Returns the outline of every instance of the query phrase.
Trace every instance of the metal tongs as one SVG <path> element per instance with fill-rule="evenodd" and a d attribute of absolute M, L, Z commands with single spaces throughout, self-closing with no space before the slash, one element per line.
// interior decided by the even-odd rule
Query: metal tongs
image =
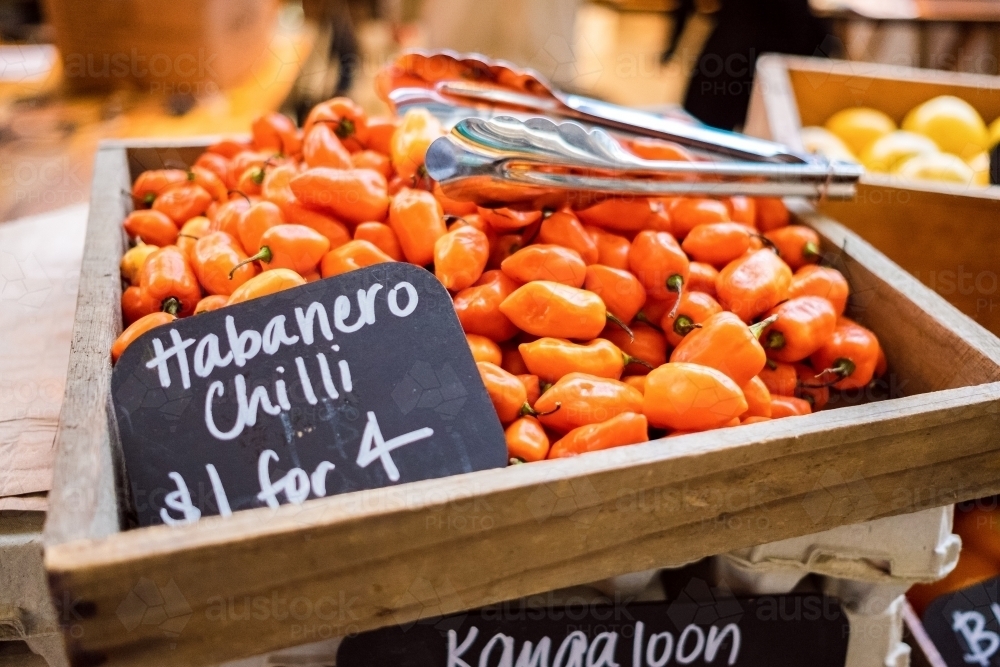
<path fill-rule="evenodd" d="M 380 73 L 376 84 L 383 98 L 400 114 L 412 107 L 423 107 L 439 118 L 452 133 L 435 141 L 427 153 L 426 168 L 448 196 L 494 206 L 507 204 L 558 205 L 566 201 L 578 203 L 615 195 L 660 196 L 687 194 L 852 198 L 862 169 L 859 165 L 792 151 L 781 144 L 685 122 L 558 91 L 537 73 L 472 53 L 410 51 Z M 697 161 L 659 161 L 642 159 L 625 149 L 617 138 L 652 137 L 675 142 L 690 150 Z"/>

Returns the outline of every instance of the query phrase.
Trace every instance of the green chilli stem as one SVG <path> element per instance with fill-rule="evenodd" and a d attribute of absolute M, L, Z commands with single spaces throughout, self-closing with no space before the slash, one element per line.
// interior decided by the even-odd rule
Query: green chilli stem
<path fill-rule="evenodd" d="M 172 315 L 177 316 L 181 309 L 181 302 L 175 297 L 169 297 L 162 301 L 161 307 L 161 311 Z"/>
<path fill-rule="evenodd" d="M 675 317 L 678 308 L 683 294 L 683 286 L 684 278 L 679 274 L 673 274 L 666 281 L 666 287 L 668 291 L 676 293 L 678 297 L 668 314 L 671 318 Z"/>
<path fill-rule="evenodd" d="M 755 339 L 759 339 L 761 332 L 778 319 L 778 315 L 774 314 L 766 319 L 754 324 L 749 327 L 751 333 Z"/>
<path fill-rule="evenodd" d="M 519 410 L 519 416 L 521 417 L 528 416 L 537 417 L 550 415 L 558 411 L 561 407 L 561 402 L 557 402 L 552 410 L 547 412 L 539 412 L 532 407 L 526 402 L 525 402 Z"/>
<path fill-rule="evenodd" d="M 661 328 L 660 323 L 653 323 L 641 309 L 636 315 L 634 319 L 638 321 L 648 325 L 658 330 L 662 329 Z"/>
<path fill-rule="evenodd" d="M 623 352 L 622 354 L 623 358 L 624 365 L 627 366 L 632 363 L 638 364 L 652 370 L 654 369 L 654 366 L 648 362 Z"/>
<path fill-rule="evenodd" d="M 754 237 L 761 241 L 763 245 L 773 251 L 776 255 L 781 256 L 781 254 L 777 246 L 769 239 L 765 236 L 760 234 L 753 233 L 749 236 Z"/>
<path fill-rule="evenodd" d="M 856 369 L 855 363 L 851 360 L 847 358 L 837 358 L 832 366 L 822 371 L 814 377 L 818 378 L 827 373 L 833 373 L 838 375 L 840 379 L 846 378 L 853 374 Z"/>
<path fill-rule="evenodd" d="M 626 323 L 616 316 L 610 312 L 606 312 L 606 318 L 613 323 L 620 327 L 629 336 L 630 342 L 634 341 L 634 334 L 632 330 L 628 327 Z"/>
<path fill-rule="evenodd" d="M 675 320 L 673 326 L 674 332 L 683 337 L 692 331 L 697 328 L 701 328 L 700 324 L 696 323 L 689 317 L 685 315 L 679 315 Z"/>
<path fill-rule="evenodd" d="M 235 271 L 245 265 L 259 260 L 265 263 L 270 263 L 273 258 L 272 252 L 268 246 L 262 246 L 258 253 L 238 263 L 229 273 L 229 279 L 232 280 Z"/>
<path fill-rule="evenodd" d="M 238 194 L 243 197 L 246 201 L 248 205 L 252 205 L 254 203 L 250 200 L 249 196 L 240 190 L 236 189 L 232 190 L 227 190 L 227 195 Z"/>

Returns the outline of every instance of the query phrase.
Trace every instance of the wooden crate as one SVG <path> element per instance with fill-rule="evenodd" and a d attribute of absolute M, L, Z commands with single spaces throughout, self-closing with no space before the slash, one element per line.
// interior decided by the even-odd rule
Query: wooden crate
<path fill-rule="evenodd" d="M 823 202 L 822 211 L 848 226 L 967 315 L 1000 336 L 1000 186 L 970 190 L 947 184 L 919 183 L 906 184 L 882 174 L 863 175 L 855 201 Z M 773 55 L 769 53 L 758 61 L 746 126 L 748 134 L 775 140 L 801 150 L 801 127 L 823 124 L 832 113 L 851 106 L 869 106 L 884 111 L 898 123 L 913 106 L 939 95 L 955 95 L 969 102 L 988 122 L 1000 116 L 1000 77 L 919 69 L 875 64 Z"/>
<path fill-rule="evenodd" d="M 126 245 L 120 223 L 132 204 L 122 193 L 139 171 L 167 162 L 192 161 L 201 148 L 193 144 L 126 145 L 110 142 L 99 150 L 65 400 L 57 438 L 58 453 L 46 532 L 45 562 L 54 599 L 75 601 L 64 635 L 73 665 L 206 665 L 326 637 L 296 633 L 291 625 L 333 623 L 332 632 L 355 632 L 461 610 L 643 569 L 678 565 L 711 554 L 1000 492 L 1000 342 L 845 228 L 799 202 L 791 203 L 796 216 L 819 231 L 828 250 L 844 249 L 839 260 L 853 287 L 851 314 L 877 332 L 886 350 L 899 398 L 749 426 L 726 429 L 586 455 L 308 501 L 304 505 L 242 511 L 227 519 L 212 517 L 182 528 L 153 527 L 121 532 L 122 467 L 109 405 L 109 347 L 120 329 L 118 261 Z M 182 597 L 187 620 L 165 633 L 154 613 L 149 624 L 134 621 L 135 592 L 153 587 Z M 269 612 L 271 599 L 302 600 L 297 618 Z M 324 622 L 319 600 L 331 601 L 345 618 Z M 317 617 L 300 618 L 310 606 Z"/>

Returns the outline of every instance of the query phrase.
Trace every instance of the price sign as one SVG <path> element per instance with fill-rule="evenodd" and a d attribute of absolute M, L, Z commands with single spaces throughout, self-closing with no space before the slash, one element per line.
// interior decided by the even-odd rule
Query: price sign
<path fill-rule="evenodd" d="M 974 585 L 958 591 L 940 596 L 933 601 L 925 611 L 922 620 L 927 632 L 945 660 L 950 665 L 978 665 L 982 667 L 1000 667 L 1000 576 Z"/>
<path fill-rule="evenodd" d="M 307 499 L 504 466 L 507 458 L 503 431 L 481 380 L 446 289 L 426 270 L 404 263 L 385 263 L 165 325 L 146 333 L 126 350 L 113 370 L 112 397 L 137 524 L 187 524 L 211 514 L 227 515 L 240 509 L 303 502 Z"/>
<path fill-rule="evenodd" d="M 411 626 L 394 626 L 346 638 L 338 649 L 337 667 L 663 667 L 669 665 L 716 665 L 756 667 L 844 667 L 850 626 L 837 601 L 817 594 L 727 598 L 707 604 L 696 601 L 651 602 L 614 605 L 588 603 L 581 599 L 560 607 L 526 607 L 511 603 L 441 618 L 422 620 Z"/>

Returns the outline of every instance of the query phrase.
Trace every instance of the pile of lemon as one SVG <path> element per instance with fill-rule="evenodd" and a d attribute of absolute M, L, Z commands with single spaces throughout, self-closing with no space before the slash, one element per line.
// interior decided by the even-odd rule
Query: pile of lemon
<path fill-rule="evenodd" d="M 989 150 L 1000 141 L 1000 117 L 988 127 L 976 109 L 962 99 L 952 96 L 938 96 L 921 104 L 906 113 L 900 128 L 886 113 L 867 107 L 854 107 L 839 111 L 827 120 L 824 127 L 813 126 L 803 128 L 802 137 L 805 150 L 834 158 L 860 162 L 868 171 L 894 175 L 904 179 L 942 181 L 982 187 L 989 185 Z"/>

